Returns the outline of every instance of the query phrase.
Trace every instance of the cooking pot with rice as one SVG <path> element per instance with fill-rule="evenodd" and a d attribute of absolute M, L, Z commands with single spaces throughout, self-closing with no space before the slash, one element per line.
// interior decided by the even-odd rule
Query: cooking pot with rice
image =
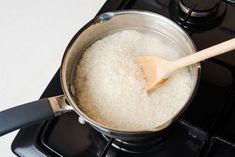
<path fill-rule="evenodd" d="M 196 52 L 196 49 L 192 41 L 185 31 L 172 21 L 160 15 L 146 11 L 130 10 L 128 11 L 121 11 L 104 13 L 96 17 L 87 24 L 72 38 L 65 51 L 62 61 L 60 72 L 61 85 L 64 91 L 64 95 L 57 96 L 44 99 L 22 105 L 0 112 L 0 134 L 1 136 L 14 130 L 28 126 L 54 117 L 70 111 L 74 111 L 78 114 L 80 123 L 88 124 L 101 133 L 109 138 L 114 138 L 126 141 L 132 141 L 141 140 L 163 135 L 169 127 L 188 106 L 196 91 L 200 76 L 200 64 L 191 65 L 188 69 L 188 73 L 190 74 L 191 81 L 189 85 L 191 87 L 185 102 L 181 106 L 171 117 L 161 124 L 151 128 L 134 129 L 130 130 L 116 128 L 100 122 L 90 115 L 83 111 L 80 107 L 76 92 L 75 81 L 77 76 L 76 73 L 77 68 L 80 63 L 83 53 L 88 48 L 96 41 L 121 30 L 146 30 L 150 33 L 159 33 L 167 39 L 183 49 L 182 55 L 188 55 Z M 137 123 L 146 123 L 145 119 L 143 119 Z M 110 76 L 102 76 L 106 78 Z"/>

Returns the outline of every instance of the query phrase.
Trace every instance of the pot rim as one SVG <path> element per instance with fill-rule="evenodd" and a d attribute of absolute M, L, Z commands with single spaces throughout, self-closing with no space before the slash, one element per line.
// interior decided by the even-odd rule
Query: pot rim
<path fill-rule="evenodd" d="M 106 12 L 99 15 L 94 18 L 90 21 L 77 32 L 70 41 L 68 45 L 65 50 L 62 60 L 61 64 L 60 75 L 61 85 L 65 96 L 70 105 L 72 106 L 77 114 L 88 123 L 94 127 L 105 132 L 109 132 L 109 133 L 113 132 L 123 134 L 130 134 L 128 135 L 137 134 L 143 134 L 156 132 L 162 130 L 166 128 L 176 120 L 188 106 L 192 100 L 197 90 L 200 80 L 201 72 L 201 68 L 200 63 L 195 64 L 197 72 L 197 75 L 196 82 L 194 85 L 191 95 L 186 102 L 182 107 L 173 117 L 163 124 L 158 126 L 152 130 L 151 129 L 141 130 L 132 131 L 126 130 L 118 130 L 114 128 L 106 126 L 94 120 L 88 116 L 82 111 L 79 108 L 76 104 L 71 95 L 66 80 L 66 64 L 68 61 L 68 55 L 71 48 L 76 39 L 80 36 L 80 34 L 92 25 L 100 22 L 102 17 L 103 16 L 109 14 L 113 16 L 127 14 L 139 14 L 151 16 L 166 21 L 179 30 L 187 39 L 191 44 L 192 48 L 195 52 L 193 53 L 197 52 L 196 46 L 192 40 L 184 30 L 170 19 L 159 14 L 147 11 L 139 10 L 120 10 L 118 11 Z"/>

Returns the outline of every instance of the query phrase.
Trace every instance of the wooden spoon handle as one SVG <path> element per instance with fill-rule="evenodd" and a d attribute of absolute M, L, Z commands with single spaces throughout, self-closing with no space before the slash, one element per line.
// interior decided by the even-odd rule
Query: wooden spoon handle
<path fill-rule="evenodd" d="M 175 68 L 173 69 L 176 69 L 184 67 L 201 61 L 207 59 L 224 53 L 232 50 L 235 49 L 235 38 L 229 40 L 205 49 L 193 54 L 182 58 L 172 62 L 172 66 L 170 66 Z"/>

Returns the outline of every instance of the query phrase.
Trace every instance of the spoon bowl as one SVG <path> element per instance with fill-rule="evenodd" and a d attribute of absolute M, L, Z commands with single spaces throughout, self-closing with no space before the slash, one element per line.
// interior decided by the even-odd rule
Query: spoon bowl
<path fill-rule="evenodd" d="M 167 71 L 166 69 L 170 62 L 170 61 L 164 59 L 156 56 L 140 56 L 136 58 L 136 62 L 139 66 L 143 74 L 143 76 L 147 84 L 147 85 L 145 88 L 146 91 L 150 91 L 155 88 L 158 87 L 162 86 L 163 84 L 167 79 L 166 74 L 163 73 Z"/>

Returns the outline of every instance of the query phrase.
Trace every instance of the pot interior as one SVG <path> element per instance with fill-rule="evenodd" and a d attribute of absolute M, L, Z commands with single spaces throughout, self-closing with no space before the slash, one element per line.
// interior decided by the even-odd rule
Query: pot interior
<path fill-rule="evenodd" d="M 126 29 L 141 29 L 160 33 L 168 38 L 178 45 L 184 50 L 182 56 L 191 54 L 197 52 L 192 41 L 187 35 L 180 27 L 170 20 L 160 15 L 153 13 L 142 11 L 120 11 L 118 12 L 111 12 L 105 13 L 99 16 L 94 19 L 80 30 L 74 37 L 67 48 L 64 56 L 61 68 L 61 80 L 63 89 L 65 94 L 68 99 L 69 103 L 73 106 L 75 110 L 83 119 L 101 130 L 106 131 L 119 131 L 123 133 L 133 133 L 128 131 L 122 130 L 116 130 L 107 126 L 102 125 L 91 118 L 81 111 L 76 103 L 75 92 L 73 82 L 75 76 L 76 66 L 81 58 L 82 54 L 91 44 L 100 39 L 108 35 L 121 30 Z M 190 74 L 192 78 L 192 90 L 190 95 L 193 95 L 194 90 L 196 86 L 198 79 L 198 69 L 199 65 L 196 64 L 189 67 Z M 185 107 L 187 102 L 182 109 L 170 120 L 161 126 L 156 127 L 151 130 L 147 130 L 139 131 L 137 132 L 152 131 L 157 131 L 165 128 L 170 125 L 170 124 Z M 191 98 L 189 96 L 188 100 Z"/>

